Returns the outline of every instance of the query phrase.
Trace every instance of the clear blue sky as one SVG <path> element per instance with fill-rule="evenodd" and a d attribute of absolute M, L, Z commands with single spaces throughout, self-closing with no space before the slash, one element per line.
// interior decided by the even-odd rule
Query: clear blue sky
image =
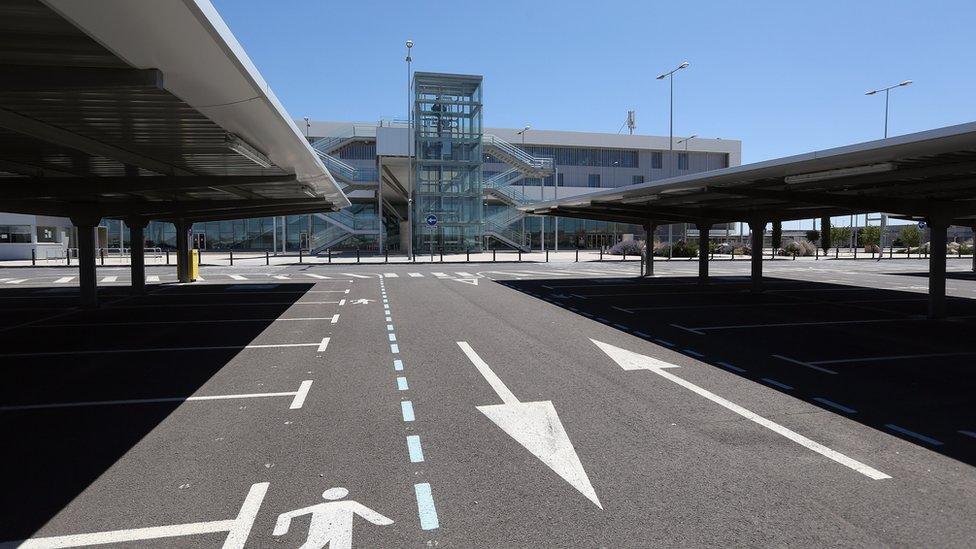
<path fill-rule="evenodd" d="M 654 76 L 686 60 L 692 64 L 675 79 L 675 134 L 742 139 L 744 163 L 879 138 L 883 129 L 883 96 L 864 97 L 864 91 L 912 78 L 914 85 L 892 91 L 889 133 L 894 135 L 976 120 L 976 1 L 761 1 L 737 2 L 482 1 L 472 2 L 215 0 L 215 5 L 290 113 L 297 118 L 374 121 L 382 117 L 403 117 L 405 110 L 404 40 L 414 39 L 414 69 L 485 75 L 485 124 L 493 126 L 617 132 L 629 108 L 637 110 L 638 134 L 668 135 L 668 85 Z"/>

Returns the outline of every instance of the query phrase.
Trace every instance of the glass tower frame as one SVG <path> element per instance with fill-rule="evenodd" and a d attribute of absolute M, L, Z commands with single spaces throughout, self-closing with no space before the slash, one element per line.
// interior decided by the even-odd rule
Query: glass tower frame
<path fill-rule="evenodd" d="M 480 250 L 482 246 L 483 223 L 482 160 L 482 76 L 416 72 L 414 76 L 415 165 L 414 206 L 414 247 L 416 252 Z M 425 220 L 432 214 L 437 215 L 437 227 L 429 227 Z"/>

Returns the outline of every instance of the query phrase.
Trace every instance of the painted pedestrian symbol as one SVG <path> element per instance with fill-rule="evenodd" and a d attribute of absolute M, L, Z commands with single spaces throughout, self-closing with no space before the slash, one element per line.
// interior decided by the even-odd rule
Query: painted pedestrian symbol
<path fill-rule="evenodd" d="M 393 524 L 393 520 L 353 500 L 337 501 L 348 496 L 348 489 L 341 487 L 334 487 L 323 492 L 322 496 L 327 502 L 314 505 L 280 514 L 272 534 L 278 537 L 287 533 L 293 518 L 305 515 L 311 515 L 307 540 L 298 549 L 322 549 L 327 546 L 331 549 L 349 549 L 352 545 L 352 531 L 355 514 L 376 525 L 383 526 Z"/>
<path fill-rule="evenodd" d="M 363 298 L 353 300 L 349 303 L 356 304 L 367 304 L 372 301 L 376 301 L 374 300 L 367 299 Z"/>
<path fill-rule="evenodd" d="M 432 227 L 436 226 L 438 222 L 438 218 L 435 214 L 430 214 L 426 216 L 425 221 L 428 226 Z"/>

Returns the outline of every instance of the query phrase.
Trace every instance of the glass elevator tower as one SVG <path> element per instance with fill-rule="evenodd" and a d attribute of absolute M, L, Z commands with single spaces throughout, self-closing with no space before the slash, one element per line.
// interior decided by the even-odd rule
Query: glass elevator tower
<path fill-rule="evenodd" d="M 455 252 L 467 250 L 480 250 L 482 244 L 483 222 L 482 174 L 482 76 L 416 72 L 414 76 L 415 172 L 413 227 L 415 253 L 421 254 L 440 251 Z M 426 222 L 431 213 L 437 217 L 437 226 L 430 227 Z"/>

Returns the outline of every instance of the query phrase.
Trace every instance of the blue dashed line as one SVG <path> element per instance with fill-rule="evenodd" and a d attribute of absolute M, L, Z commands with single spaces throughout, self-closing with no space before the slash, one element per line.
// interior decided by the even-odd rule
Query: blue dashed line
<path fill-rule="evenodd" d="M 419 435 L 411 435 L 407 437 L 407 441 L 409 456 L 412 463 L 424 462 L 424 458 Z"/>
<path fill-rule="evenodd" d="M 717 362 L 716 364 L 724 368 L 741 373 L 747 372 L 747 370 L 730 364 L 725 362 Z"/>
<path fill-rule="evenodd" d="M 886 424 L 885 427 L 895 431 L 928 443 L 932 445 L 939 446 L 943 445 L 943 442 L 933 438 L 917 433 L 894 424 Z"/>
<path fill-rule="evenodd" d="M 407 380 L 404 376 L 399 376 L 396 378 L 398 390 L 403 391 L 408 390 L 408 385 Z"/>
<path fill-rule="evenodd" d="M 661 339 L 655 339 L 654 341 L 657 343 L 670 347 L 675 347 L 675 344 L 669 341 Z"/>
<path fill-rule="evenodd" d="M 781 388 L 785 390 L 792 390 L 793 387 L 784 383 L 774 380 L 770 378 L 761 378 L 761 380 L 767 383 Z"/>
<path fill-rule="evenodd" d="M 388 335 L 389 341 L 393 342 L 397 341 L 397 339 L 395 333 L 391 333 L 389 334 Z"/>
<path fill-rule="evenodd" d="M 613 326 L 617 328 L 625 331 L 629 331 L 630 330 L 629 327 L 619 324 L 613 324 Z"/>
<path fill-rule="evenodd" d="M 650 339 L 651 337 L 650 335 L 640 331 L 634 331 L 633 334 L 646 339 Z"/>
<path fill-rule="evenodd" d="M 432 497 L 431 488 L 429 483 L 419 483 L 414 485 L 416 498 L 418 507 L 418 513 L 420 520 L 422 530 L 431 530 L 439 528 L 439 521 Z"/>
<path fill-rule="evenodd" d="M 704 357 L 704 354 L 698 352 L 693 350 L 687 349 L 683 349 L 682 353 L 698 358 L 700 358 Z"/>
<path fill-rule="evenodd" d="M 394 365 L 394 369 L 397 371 L 402 371 L 403 369 L 403 364 L 401 360 L 399 359 L 395 359 L 393 363 Z"/>
<path fill-rule="evenodd" d="M 846 413 L 853 414 L 858 412 L 855 409 L 848 407 L 824 398 L 820 397 L 815 397 L 813 400 Z"/>
<path fill-rule="evenodd" d="M 407 400 L 401 402 L 401 409 L 404 422 L 414 422 L 415 418 L 413 407 L 411 401 Z"/>
<path fill-rule="evenodd" d="M 394 344 L 396 343 L 390 345 L 391 351 L 391 353 L 395 354 L 399 354 L 399 348 L 398 344 Z"/>

